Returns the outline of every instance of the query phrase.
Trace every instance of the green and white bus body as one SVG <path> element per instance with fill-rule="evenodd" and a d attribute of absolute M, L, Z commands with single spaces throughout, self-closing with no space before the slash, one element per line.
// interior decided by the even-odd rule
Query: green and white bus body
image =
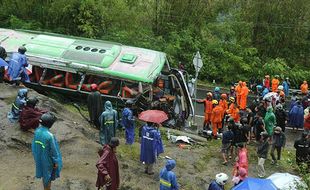
<path fill-rule="evenodd" d="M 167 58 L 165 53 L 148 49 L 127 46 L 117 43 L 91 39 L 68 36 L 51 33 L 45 33 L 32 31 L 0 29 L 0 45 L 5 48 L 8 53 L 8 60 L 11 53 L 16 52 L 19 46 L 23 46 L 27 49 L 26 53 L 29 65 L 28 72 L 31 81 L 25 85 L 38 91 L 54 91 L 66 94 L 70 96 L 85 97 L 90 93 L 90 85 L 95 83 L 104 100 L 109 100 L 119 105 L 124 103 L 127 99 L 133 99 L 139 111 L 150 109 L 162 109 L 167 112 L 174 110 L 182 110 L 183 117 L 187 119 L 193 110 L 193 106 L 183 74 L 178 70 L 170 68 Z"/>

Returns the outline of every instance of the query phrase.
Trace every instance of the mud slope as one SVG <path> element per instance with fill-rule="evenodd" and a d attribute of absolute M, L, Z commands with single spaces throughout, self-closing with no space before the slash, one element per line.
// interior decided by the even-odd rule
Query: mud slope
<path fill-rule="evenodd" d="M 30 90 L 29 96 L 37 96 L 40 101 L 38 107 L 46 109 L 55 113 L 59 119 L 55 124 L 51 130 L 56 136 L 60 143 L 60 147 L 63 157 L 63 163 L 64 167 L 60 179 L 58 179 L 52 184 L 53 190 L 94 190 L 97 171 L 95 165 L 98 158 L 97 151 L 100 146 L 96 141 L 99 138 L 97 130 L 92 128 L 84 121 L 80 115 L 76 113 L 69 106 L 61 104 L 50 98 L 38 94 L 34 91 Z M 0 117 L 1 121 L 0 126 L 0 190 L 31 190 L 42 189 L 41 180 L 34 179 L 34 163 L 30 147 L 33 134 L 30 132 L 24 132 L 20 130 L 18 123 L 12 124 L 7 120 L 6 115 L 11 108 L 11 103 L 14 99 L 19 88 L 9 86 L 4 84 L 0 84 Z M 230 175 L 232 171 L 232 165 L 226 166 L 221 166 L 220 141 L 213 141 L 204 146 L 200 146 L 190 149 L 181 149 L 165 140 L 165 152 L 162 156 L 167 155 L 177 160 L 177 166 L 175 170 L 177 174 L 181 189 L 187 190 L 204 189 L 217 172 L 225 172 Z M 118 150 L 121 180 L 121 190 L 154 190 L 159 189 L 159 183 L 158 174 L 160 170 L 164 165 L 166 159 L 160 158 L 155 166 L 155 176 L 149 176 L 143 173 L 143 166 L 139 161 L 140 144 L 136 143 L 132 146 L 128 146 L 124 144 L 123 132 L 117 132 L 122 142 Z M 284 158 L 279 167 L 271 166 L 267 160 L 266 165 L 268 167 L 267 174 L 270 174 L 276 171 L 290 171 L 291 167 L 287 165 Z M 253 145 L 249 150 L 250 163 L 249 170 L 250 176 L 256 176 L 255 172 L 256 158 Z M 286 150 L 292 150 L 289 146 Z"/>

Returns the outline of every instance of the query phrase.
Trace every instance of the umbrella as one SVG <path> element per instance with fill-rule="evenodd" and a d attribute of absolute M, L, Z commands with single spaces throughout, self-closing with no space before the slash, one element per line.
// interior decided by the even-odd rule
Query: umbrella
<path fill-rule="evenodd" d="M 266 179 L 250 178 L 246 178 L 245 180 L 238 185 L 232 188 L 231 190 L 277 190 L 277 188 L 270 179 Z"/>
<path fill-rule="evenodd" d="M 147 122 L 157 123 L 161 123 L 167 120 L 168 118 L 167 114 L 165 112 L 158 110 L 148 110 L 141 112 L 138 117 L 141 120 Z"/>
<path fill-rule="evenodd" d="M 1 58 L 0 59 L 0 64 L 1 68 L 3 66 L 8 66 L 7 62 Z"/>
<path fill-rule="evenodd" d="M 307 189 L 307 185 L 301 181 L 301 178 L 297 176 L 287 173 L 275 173 L 273 174 L 267 178 L 271 180 L 279 190 L 297 190 L 299 186 L 302 187 L 304 188 L 302 189 Z"/>

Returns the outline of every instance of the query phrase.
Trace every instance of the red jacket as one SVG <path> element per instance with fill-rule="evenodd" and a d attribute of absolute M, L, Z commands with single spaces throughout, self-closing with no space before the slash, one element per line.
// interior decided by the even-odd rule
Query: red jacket
<path fill-rule="evenodd" d="M 305 117 L 304 122 L 304 128 L 310 130 L 310 113 Z"/>
<path fill-rule="evenodd" d="M 117 190 L 119 186 L 120 181 L 119 176 L 119 172 L 118 161 L 116 156 L 112 149 L 109 145 L 104 145 L 102 151 L 101 151 L 97 153 L 101 156 L 96 165 L 97 169 L 98 169 L 98 173 L 96 185 L 98 188 L 103 186 L 108 183 L 104 179 L 105 176 L 108 175 L 110 176 L 112 180 L 111 185 L 107 187 L 107 190 Z"/>
<path fill-rule="evenodd" d="M 35 129 L 39 126 L 39 120 L 42 114 L 46 113 L 48 111 L 41 110 L 37 108 L 34 108 L 26 106 L 22 109 L 22 111 L 20 115 L 19 121 L 21 129 L 26 130 L 28 130 L 32 128 Z"/>

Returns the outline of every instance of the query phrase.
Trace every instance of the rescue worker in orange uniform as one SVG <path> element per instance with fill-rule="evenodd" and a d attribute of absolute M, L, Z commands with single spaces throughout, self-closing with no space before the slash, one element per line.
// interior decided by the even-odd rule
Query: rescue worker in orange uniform
<path fill-rule="evenodd" d="M 246 86 L 246 82 L 243 82 L 242 85 L 240 96 L 240 102 L 239 106 L 240 104 L 240 109 L 245 110 L 247 105 L 247 98 L 249 91 L 248 87 Z"/>
<path fill-rule="evenodd" d="M 307 81 L 303 81 L 303 83 L 300 87 L 301 91 L 303 95 L 307 95 L 308 93 L 308 86 Z"/>
<path fill-rule="evenodd" d="M 239 81 L 238 84 L 235 89 L 237 101 L 237 105 L 240 105 L 240 102 L 241 97 L 240 93 L 241 95 L 242 81 Z"/>
<path fill-rule="evenodd" d="M 277 75 L 274 76 L 276 77 L 272 79 L 272 92 L 277 92 L 278 86 L 280 82 L 279 80 L 279 76 Z"/>
<path fill-rule="evenodd" d="M 198 104 L 199 103 L 204 103 L 204 109 L 205 113 L 203 127 L 204 129 L 208 129 L 210 128 L 211 118 L 212 108 L 213 110 L 212 101 L 212 93 L 210 92 L 209 91 L 206 95 L 206 99 L 200 100 L 196 100 Z"/>
<path fill-rule="evenodd" d="M 236 104 L 235 103 L 235 99 L 232 97 L 231 96 L 230 101 L 231 103 L 228 110 L 225 112 L 231 117 L 234 119 L 234 122 L 239 122 L 240 120 L 239 109 L 238 109 Z"/>
<path fill-rule="evenodd" d="M 222 129 L 223 110 L 223 108 L 219 105 L 217 100 L 212 100 L 212 103 L 214 107 L 212 111 L 211 117 L 211 121 L 213 137 L 215 138 L 217 137 L 217 133 L 218 129 Z"/>

